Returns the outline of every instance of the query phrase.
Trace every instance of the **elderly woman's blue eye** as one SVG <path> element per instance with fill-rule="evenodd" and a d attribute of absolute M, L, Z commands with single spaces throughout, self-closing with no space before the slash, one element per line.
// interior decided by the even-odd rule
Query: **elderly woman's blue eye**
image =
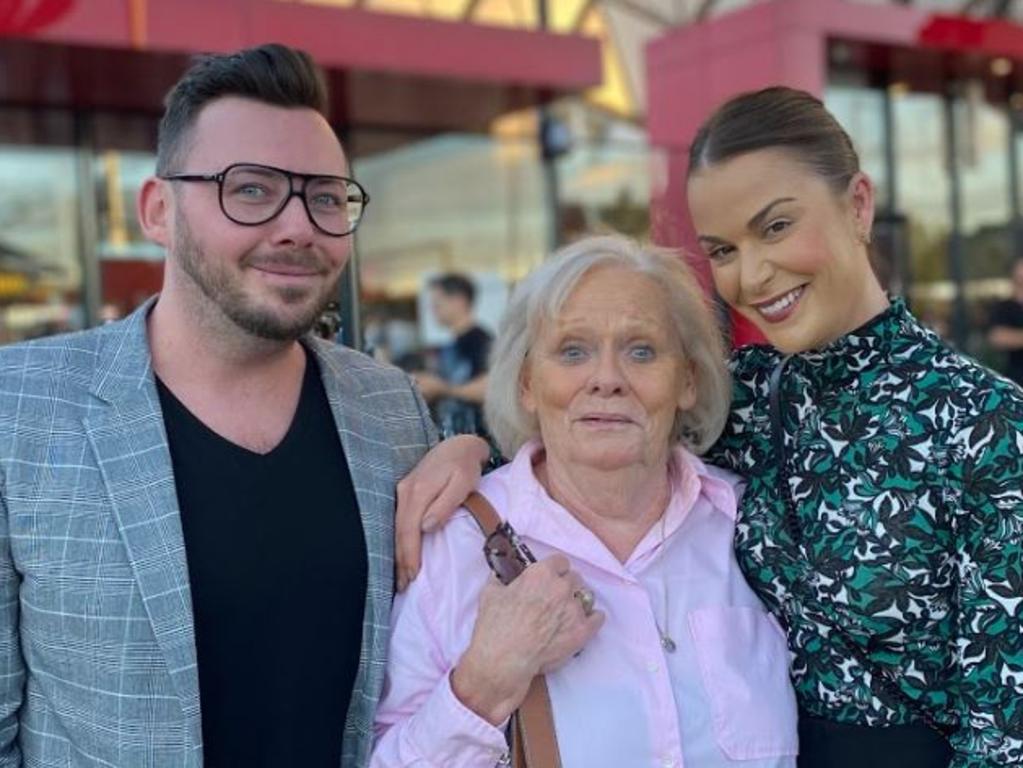
<path fill-rule="evenodd" d="M 649 345 L 638 345 L 630 348 L 630 354 L 632 358 L 641 361 L 653 360 L 656 355 L 654 348 Z"/>
<path fill-rule="evenodd" d="M 572 345 L 570 346 L 562 347 L 559 353 L 562 360 L 568 362 L 576 362 L 585 358 L 585 350 L 579 346 Z"/>

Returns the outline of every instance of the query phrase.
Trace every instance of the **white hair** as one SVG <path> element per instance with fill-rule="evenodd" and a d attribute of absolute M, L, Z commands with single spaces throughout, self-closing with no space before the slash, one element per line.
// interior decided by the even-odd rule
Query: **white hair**
<path fill-rule="evenodd" d="M 546 322 L 555 318 L 582 277 L 598 266 L 615 265 L 649 277 L 661 292 L 684 357 L 692 367 L 697 394 L 693 408 L 677 413 L 671 440 L 698 454 L 710 447 L 724 428 L 731 400 L 731 381 L 726 365 L 723 335 L 703 290 L 679 253 L 651 246 L 643 246 L 623 236 L 596 236 L 584 238 L 562 248 L 523 279 L 514 290 L 501 322 L 491 358 L 485 405 L 487 426 L 502 452 L 510 458 L 524 443 L 540 434 L 536 419 L 523 408 L 521 401 L 522 374 L 528 352 Z"/>

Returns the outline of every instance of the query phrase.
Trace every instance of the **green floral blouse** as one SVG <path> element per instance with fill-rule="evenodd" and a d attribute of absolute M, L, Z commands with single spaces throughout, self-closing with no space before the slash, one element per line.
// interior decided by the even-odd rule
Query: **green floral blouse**
<path fill-rule="evenodd" d="M 895 683 L 936 722 L 953 725 L 954 767 L 1021 765 L 1023 756 L 1023 390 L 952 351 L 913 318 L 899 299 L 886 312 L 826 349 L 789 357 L 778 383 L 789 487 L 798 526 L 788 524 L 769 407 L 770 377 L 783 355 L 766 346 L 741 349 L 734 362 L 735 396 L 729 424 L 708 458 L 748 478 L 737 534 L 737 555 L 750 583 L 787 626 L 793 658 L 792 675 L 802 709 L 841 722 L 877 725 L 909 722 L 920 719 L 890 687 Z M 856 657 L 862 653 L 893 675 L 883 684 Z M 845 628 L 846 638 L 835 636 L 834 626 Z"/>

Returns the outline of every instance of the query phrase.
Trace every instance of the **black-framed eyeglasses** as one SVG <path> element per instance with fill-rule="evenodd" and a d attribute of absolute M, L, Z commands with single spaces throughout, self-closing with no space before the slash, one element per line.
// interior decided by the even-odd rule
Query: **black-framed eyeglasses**
<path fill-rule="evenodd" d="M 311 223 L 322 233 L 334 237 L 346 236 L 355 231 L 369 202 L 369 195 L 361 185 L 353 179 L 339 176 L 299 173 L 265 165 L 250 163 L 235 163 L 216 174 L 169 174 L 160 176 L 163 180 L 187 182 L 215 182 L 218 186 L 219 204 L 224 215 L 233 222 L 245 226 L 255 226 L 267 223 L 279 215 L 294 196 L 300 198 Z"/>
<path fill-rule="evenodd" d="M 484 555 L 493 572 L 503 584 L 508 585 L 516 578 L 531 564 L 536 562 L 536 558 L 511 525 L 506 521 L 500 524 L 487 538 L 484 545 Z"/>

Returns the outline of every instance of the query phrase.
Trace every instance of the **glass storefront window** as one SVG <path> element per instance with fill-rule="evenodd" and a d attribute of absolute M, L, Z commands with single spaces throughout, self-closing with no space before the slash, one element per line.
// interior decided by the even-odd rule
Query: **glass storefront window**
<path fill-rule="evenodd" d="M 949 83 L 952 97 L 936 92 L 914 91 L 902 82 L 885 91 L 855 84 L 855 74 L 839 73 L 827 91 L 826 104 L 855 139 L 864 169 L 878 182 L 878 215 L 902 231 L 895 240 L 902 254 L 895 254 L 899 263 L 906 262 L 894 288 L 906 291 L 916 314 L 937 332 L 985 362 L 995 363 L 985 343 L 988 307 L 1006 291 L 1006 275 L 1013 251 L 1013 185 L 1010 176 L 1013 165 L 1010 119 L 1006 105 L 993 103 L 980 81 Z M 894 201 L 886 197 L 885 118 L 886 98 L 890 100 Z M 962 310 L 962 327 L 957 327 L 957 302 Z M 951 152 L 947 142 L 954 137 L 955 145 Z"/>
<path fill-rule="evenodd" d="M 908 93 L 897 91 L 892 94 L 893 106 L 895 170 L 898 186 L 897 209 L 907 217 L 910 258 L 910 277 L 909 298 L 913 308 L 922 321 L 945 338 L 951 334 L 952 306 L 956 289 L 949 272 L 949 242 L 952 226 L 950 207 L 950 180 L 946 163 L 945 107 L 941 95 L 929 93 Z"/>
<path fill-rule="evenodd" d="M 548 181 L 537 138 L 537 113 L 531 110 L 507 115 L 496 121 L 490 134 L 445 134 L 428 138 L 377 131 L 354 131 L 345 140 L 353 161 L 354 174 L 374 197 L 357 237 L 361 317 L 367 345 L 383 351 L 393 362 L 408 358 L 407 368 L 419 364 L 421 353 L 447 340 L 433 321 L 425 297 L 430 277 L 455 270 L 472 278 L 484 295 L 477 312 L 485 327 L 496 328 L 509 288 L 549 255 L 554 235 Z M 566 100 L 551 108 L 567 141 L 566 151 L 553 161 L 557 190 L 557 240 L 566 242 L 592 232 L 620 232 L 644 239 L 650 235 L 651 158 L 642 127 L 590 111 L 582 103 Z"/>
<path fill-rule="evenodd" d="M 162 249 L 144 238 L 135 210 L 136 198 L 144 180 L 155 172 L 155 155 L 147 152 L 121 152 L 109 150 L 99 154 L 95 163 L 98 230 L 98 254 L 101 259 L 137 257 L 161 259 L 163 255 Z"/>
<path fill-rule="evenodd" d="M 1004 106 L 988 104 L 980 87 L 967 84 L 963 96 L 956 99 L 954 112 L 957 123 L 957 146 L 956 159 L 961 186 L 964 297 L 966 305 L 966 350 L 986 362 L 994 362 L 985 340 L 989 309 L 1007 286 L 1007 278 L 1012 258 L 1012 211 L 1010 186 L 1010 123 L 1008 113 Z"/>
<path fill-rule="evenodd" d="M 424 367 L 423 357 L 448 338 L 429 313 L 426 287 L 431 276 L 454 271 L 473 279 L 479 292 L 477 315 L 483 325 L 494 330 L 504 306 L 508 288 L 546 256 L 549 222 L 537 142 L 485 135 L 447 134 L 426 138 L 380 132 L 354 132 L 346 140 L 356 178 L 366 187 L 373 199 L 356 237 L 362 320 L 366 344 L 382 356 L 411 370 Z"/>
<path fill-rule="evenodd" d="M 558 173 L 560 182 L 559 205 L 562 222 L 562 239 L 566 241 L 583 234 L 605 232 L 617 232 L 641 239 L 648 239 L 650 230 L 651 155 L 642 129 L 628 122 L 599 121 L 587 131 L 578 131 L 573 149 L 558 161 Z M 580 105 L 580 119 L 587 115 Z"/>
<path fill-rule="evenodd" d="M 0 344 L 86 327 L 90 324 L 123 316 L 159 288 L 162 275 L 162 250 L 144 240 L 135 214 L 135 199 L 142 182 L 154 168 L 155 118 L 145 115 L 2 107 L 0 111 Z"/>
<path fill-rule="evenodd" d="M 93 166 L 97 229 L 96 255 L 99 261 L 101 290 L 100 320 L 107 321 L 125 316 L 158 291 L 162 282 L 164 253 L 162 248 L 144 238 L 136 214 L 136 198 L 144 180 L 155 171 L 155 155 L 150 152 L 107 150 L 97 153 Z"/>
<path fill-rule="evenodd" d="M 909 281 L 909 261 L 905 218 L 897 212 L 887 159 L 890 137 L 887 123 L 888 93 L 878 88 L 869 87 L 863 74 L 855 71 L 833 70 L 831 82 L 825 92 L 824 104 L 849 134 L 859 157 L 861 169 L 868 175 L 874 184 L 875 196 L 874 244 L 872 250 L 872 258 L 876 274 L 886 290 L 898 294 L 904 293 Z"/>
<path fill-rule="evenodd" d="M 0 344 L 83 327 L 85 322 L 83 310 L 83 279 L 79 253 L 78 155 L 75 149 L 25 146 L 18 144 L 0 144 Z"/>
<path fill-rule="evenodd" d="M 888 198 L 888 177 L 885 159 L 885 129 L 884 104 L 885 94 L 880 89 L 832 83 L 826 90 L 824 101 L 827 108 L 847 131 L 852 138 L 859 157 L 862 170 L 869 176 L 875 185 L 876 205 L 879 209 L 890 208 L 892 202 Z"/>
<path fill-rule="evenodd" d="M 89 116 L 92 176 L 94 257 L 98 263 L 100 292 L 97 320 L 102 322 L 125 316 L 160 289 L 162 283 L 164 254 L 162 248 L 144 238 L 136 212 L 136 198 L 145 179 L 154 173 L 156 161 L 157 120 L 153 115 L 98 111 Z"/>

